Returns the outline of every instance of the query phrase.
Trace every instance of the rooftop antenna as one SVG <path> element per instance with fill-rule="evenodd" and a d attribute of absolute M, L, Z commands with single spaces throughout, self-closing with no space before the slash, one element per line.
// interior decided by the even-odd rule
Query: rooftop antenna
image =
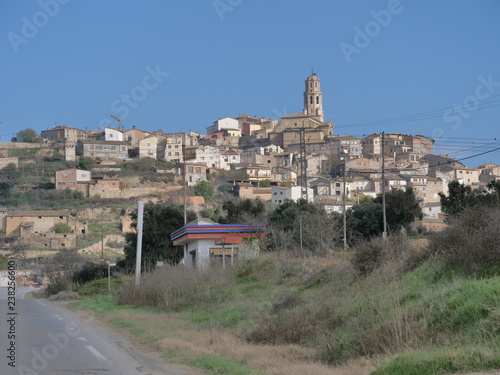
<path fill-rule="evenodd" d="M 117 120 L 118 122 L 118 129 L 121 129 L 121 119 L 119 117 L 112 115 L 109 116 Z"/>

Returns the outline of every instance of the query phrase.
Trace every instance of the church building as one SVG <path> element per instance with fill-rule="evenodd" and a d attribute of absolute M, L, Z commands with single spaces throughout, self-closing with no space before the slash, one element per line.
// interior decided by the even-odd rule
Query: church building
<path fill-rule="evenodd" d="M 324 121 L 323 100 L 320 84 L 320 80 L 314 72 L 305 80 L 304 103 L 303 113 L 295 113 L 287 115 L 281 117 L 281 121 L 277 125 L 275 129 L 274 134 L 270 134 L 273 143 L 285 148 L 289 145 L 299 143 L 299 133 L 294 129 L 306 128 L 306 136 L 307 142 L 320 142 L 324 140 L 326 136 L 332 135 L 333 125 L 331 121 Z"/>

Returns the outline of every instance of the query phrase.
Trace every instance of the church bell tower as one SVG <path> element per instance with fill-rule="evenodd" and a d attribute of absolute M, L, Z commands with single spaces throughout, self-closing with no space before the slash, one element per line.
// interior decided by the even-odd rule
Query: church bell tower
<path fill-rule="evenodd" d="M 304 114 L 310 116 L 318 116 L 319 121 L 324 121 L 324 114 L 322 104 L 322 94 L 320 90 L 320 79 L 316 75 L 316 73 L 312 73 L 305 81 L 304 104 Z"/>

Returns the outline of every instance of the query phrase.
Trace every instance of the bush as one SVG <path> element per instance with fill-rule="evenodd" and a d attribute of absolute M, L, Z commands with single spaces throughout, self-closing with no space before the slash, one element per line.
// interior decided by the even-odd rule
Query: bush
<path fill-rule="evenodd" d="M 131 283 L 124 285 L 119 294 L 118 302 L 122 304 L 130 304 L 139 307 L 148 306 L 157 308 L 167 312 L 180 310 L 187 307 L 204 306 L 220 303 L 230 298 L 230 291 L 236 280 L 236 273 L 234 268 L 223 269 L 214 265 L 206 269 L 186 268 L 182 266 L 170 266 L 166 265 L 144 275 L 138 287 Z"/>
<path fill-rule="evenodd" d="M 328 311 L 320 306 L 312 306 L 308 307 L 285 310 L 272 316 L 262 316 L 259 324 L 243 333 L 244 338 L 250 343 L 275 345 L 286 344 L 298 344 L 307 342 L 312 337 L 320 332 L 324 331 L 324 324 L 327 320 Z"/>
<path fill-rule="evenodd" d="M 291 308 L 295 306 L 299 301 L 300 296 L 298 291 L 290 290 L 292 291 L 281 291 L 275 294 L 272 299 L 271 304 L 272 302 L 271 309 L 271 313 L 276 313 L 282 310 Z"/>
<path fill-rule="evenodd" d="M 416 251 L 410 243 L 408 238 L 404 236 L 391 236 L 385 240 L 380 237 L 361 243 L 355 248 L 353 257 L 351 262 L 355 270 L 364 275 L 368 274 L 389 261 L 399 258 L 408 258 L 413 255 Z"/>
<path fill-rule="evenodd" d="M 99 279 L 103 278 L 107 276 L 107 265 L 103 264 L 99 264 L 91 262 L 88 262 L 83 265 L 82 269 L 74 273 L 72 279 L 73 283 L 80 285 L 90 281 Z"/>
<path fill-rule="evenodd" d="M 464 212 L 452 220 L 448 228 L 432 237 L 430 244 L 430 250 L 440 254 L 444 257 L 447 262 L 456 267 L 465 274 L 479 276 L 494 274 L 500 271 L 500 209 L 479 206 L 473 208 L 465 209 Z"/>
<path fill-rule="evenodd" d="M 73 232 L 73 228 L 67 224 L 62 222 L 58 223 L 57 222 L 54 226 L 54 232 L 57 233 L 71 233 Z"/>

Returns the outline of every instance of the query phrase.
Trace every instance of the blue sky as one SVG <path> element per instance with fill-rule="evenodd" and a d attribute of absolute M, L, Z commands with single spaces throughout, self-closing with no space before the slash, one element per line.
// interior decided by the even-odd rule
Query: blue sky
<path fill-rule="evenodd" d="M 321 81 L 325 117 L 335 124 L 334 134 L 362 136 L 381 131 L 425 135 L 437 139 L 436 151 L 461 159 L 500 148 L 500 2 L 495 0 L 443 1 L 419 0 L 362 1 L 334 0 L 105 0 L 1 0 L 0 5 L 0 139 L 7 142 L 17 131 L 30 127 L 39 132 L 57 124 L 97 130 L 107 123 L 117 126 L 111 115 L 121 117 L 123 127 L 171 132 L 192 130 L 202 132 L 218 118 L 243 114 L 278 118 L 282 115 L 302 111 L 304 80 L 314 69 Z M 500 150 L 463 160 L 467 165 L 476 166 L 484 162 L 500 163 Z"/>

